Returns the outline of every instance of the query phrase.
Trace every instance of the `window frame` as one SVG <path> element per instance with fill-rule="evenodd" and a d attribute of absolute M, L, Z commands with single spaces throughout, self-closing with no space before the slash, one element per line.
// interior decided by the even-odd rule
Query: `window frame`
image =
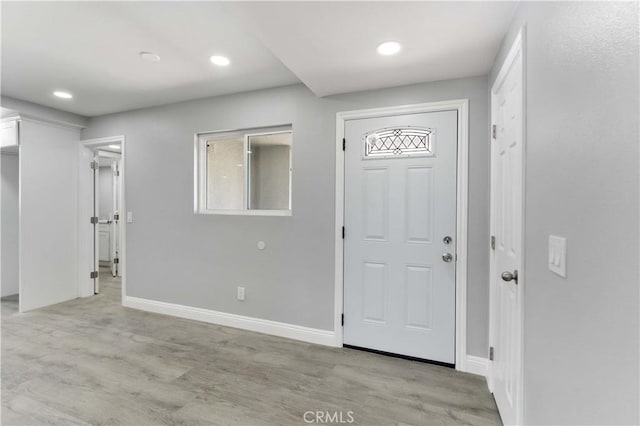
<path fill-rule="evenodd" d="M 293 127 L 290 123 L 283 125 L 271 126 L 219 131 L 199 132 L 194 135 L 194 214 L 201 214 L 249 216 L 292 216 L 292 189 L 293 183 L 292 174 L 293 142 L 289 150 L 289 209 L 250 209 L 250 193 L 251 189 L 250 178 L 249 137 L 289 133 L 293 139 Z M 243 139 L 243 152 L 244 186 L 243 201 L 244 209 L 211 209 L 207 208 L 208 179 L 207 142 L 213 139 L 222 139 L 240 135 Z"/>

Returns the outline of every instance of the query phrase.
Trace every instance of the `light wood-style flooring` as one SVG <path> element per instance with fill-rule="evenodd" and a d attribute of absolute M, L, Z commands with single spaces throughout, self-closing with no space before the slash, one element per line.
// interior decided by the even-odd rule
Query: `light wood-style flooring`
<path fill-rule="evenodd" d="M 303 425 L 317 417 L 304 412 L 341 413 L 344 422 L 353 418 L 360 425 L 497 425 L 500 420 L 484 378 L 457 372 L 448 368 L 349 349 L 336 349 L 260 334 L 128 309 L 120 305 L 120 280 L 102 279 L 102 294 L 86 299 L 79 299 L 19 315 L 15 298 L 2 299 L 1 373 L 2 377 L 2 425 L 232 425 Z"/>

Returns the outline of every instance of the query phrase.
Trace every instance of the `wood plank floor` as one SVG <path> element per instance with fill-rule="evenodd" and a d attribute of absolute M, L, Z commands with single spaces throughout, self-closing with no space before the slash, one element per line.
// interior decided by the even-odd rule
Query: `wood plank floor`
<path fill-rule="evenodd" d="M 349 410 L 357 425 L 493 425 L 501 423 L 484 378 L 456 372 L 452 369 L 349 349 L 329 348 L 276 337 L 128 309 L 120 306 L 120 280 L 103 280 L 103 294 L 87 299 L 79 299 L 24 314 L 17 313 L 17 300 L 2 299 L 2 332 L 1 363 L 2 385 L 2 425 L 88 424 L 97 425 L 304 425 L 306 411 L 341 412 L 343 421 L 349 421 Z M 313 420 L 315 416 L 307 414 L 306 420 Z"/>

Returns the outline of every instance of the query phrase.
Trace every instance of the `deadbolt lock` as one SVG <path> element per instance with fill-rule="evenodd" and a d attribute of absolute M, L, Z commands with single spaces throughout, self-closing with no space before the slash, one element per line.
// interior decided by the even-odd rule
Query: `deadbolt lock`
<path fill-rule="evenodd" d="M 450 236 L 445 236 L 443 239 L 444 244 L 448 244 L 447 245 L 451 244 L 452 240 L 452 237 Z"/>

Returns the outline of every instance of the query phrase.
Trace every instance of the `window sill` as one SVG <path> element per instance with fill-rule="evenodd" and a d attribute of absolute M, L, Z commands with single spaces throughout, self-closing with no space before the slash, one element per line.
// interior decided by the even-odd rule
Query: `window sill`
<path fill-rule="evenodd" d="M 292 210 L 201 210 L 196 212 L 196 214 L 211 215 L 221 215 L 244 216 L 292 216 Z"/>

